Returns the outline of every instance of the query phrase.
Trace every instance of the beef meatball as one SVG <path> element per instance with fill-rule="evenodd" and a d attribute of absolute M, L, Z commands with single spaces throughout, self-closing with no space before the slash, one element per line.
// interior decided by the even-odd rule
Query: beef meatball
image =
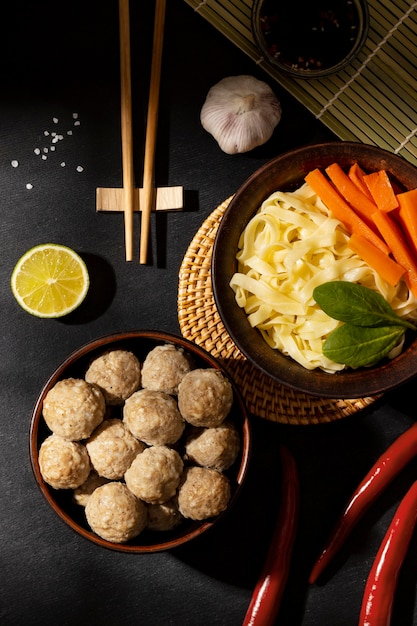
<path fill-rule="evenodd" d="M 86 449 L 84 445 L 78 442 L 69 441 L 57 435 L 53 434 L 44 440 L 40 447 L 38 459 L 41 474 L 46 483 L 57 489 L 75 489 L 85 482 L 90 472 L 90 460 Z"/>
<path fill-rule="evenodd" d="M 154 503 L 158 504 L 163 503 L 169 500 L 175 495 L 181 476 L 183 468 L 183 462 L 179 454 L 174 450 L 165 446 L 155 446 L 146 449 L 134 459 L 130 467 L 125 474 L 125 481 L 127 486 L 136 497 L 148 503 Z"/>
<path fill-rule="evenodd" d="M 192 363 L 191 359 L 182 349 L 170 344 L 157 346 L 149 352 L 142 365 L 142 387 L 149 389 L 162 391 L 175 396 L 178 392 L 178 386 L 184 375 L 190 371 L 192 367 Z"/>
<path fill-rule="evenodd" d="M 114 349 L 106 352 L 94 359 L 91 363 L 85 375 L 85 381 L 96 384 L 102 391 L 108 405 L 122 405 L 125 400 L 140 387 L 141 374 L 140 363 L 135 355 L 130 351 L 119 349 Z"/>
<path fill-rule="evenodd" d="M 99 388 L 82 379 L 72 378 L 67 378 L 56 383 L 47 393 L 43 402 L 43 416 L 47 425 L 52 432 L 68 440 L 76 441 L 88 438 L 95 428 L 103 421 L 106 408 L 104 397 Z"/>
<path fill-rule="evenodd" d="M 178 404 L 180 412 L 185 420 L 195 426 L 206 427 L 216 427 L 220 425 L 229 413 L 233 402 L 233 392 L 231 384 L 220 371 L 213 368 L 197 369 L 193 370 L 184 376 L 179 386 L 178 395 Z"/>
<path fill-rule="evenodd" d="M 141 389 L 127 399 L 123 411 L 123 421 L 132 434 L 138 439 L 149 445 L 158 445 L 173 444 L 178 441 L 184 431 L 185 423 L 179 412 L 177 404 L 174 398 L 164 392 Z"/>
<path fill-rule="evenodd" d="M 147 525 L 147 506 L 135 497 L 122 482 L 110 482 L 95 489 L 88 499 L 85 509 L 87 521 L 93 531 L 105 540 L 116 543 L 124 543 L 140 534 Z"/>
<path fill-rule="evenodd" d="M 198 465 L 224 471 L 228 469 L 235 461 L 239 452 L 240 446 L 240 440 L 238 432 L 236 428 L 231 422 L 226 421 L 216 428 L 193 428 L 188 435 L 185 445 L 185 451 L 188 459 Z"/>
<path fill-rule="evenodd" d="M 171 530 L 179 525 L 183 519 L 174 500 L 169 501 L 161 504 L 148 504 L 148 529 L 155 531 L 166 531 Z"/>
<path fill-rule="evenodd" d="M 227 477 L 223 474 L 214 469 L 192 466 L 187 468 L 184 472 L 178 492 L 178 507 L 181 514 L 186 518 L 197 520 L 201 520 L 216 516 L 226 509 L 230 499 L 231 493 L 230 483 Z"/>
<path fill-rule="evenodd" d="M 85 507 L 88 499 L 94 490 L 105 483 L 110 482 L 105 477 L 99 476 L 95 470 L 91 470 L 85 482 L 75 489 L 73 495 L 73 501 L 77 504 L 81 506 Z"/>
<path fill-rule="evenodd" d="M 145 444 L 136 439 L 125 426 L 121 420 L 116 418 L 110 418 L 104 420 L 87 440 L 85 444 L 90 457 L 92 465 L 99 475 L 107 478 L 113 480 L 121 479 L 136 455 L 144 450 Z"/>

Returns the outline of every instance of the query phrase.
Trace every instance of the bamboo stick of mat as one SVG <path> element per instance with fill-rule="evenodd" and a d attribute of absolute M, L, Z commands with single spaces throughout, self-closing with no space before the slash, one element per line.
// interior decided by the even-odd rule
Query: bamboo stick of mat
<path fill-rule="evenodd" d="M 150 233 L 150 221 L 152 206 L 155 200 L 154 177 L 154 169 L 158 114 L 163 42 L 165 18 L 166 0 L 156 0 L 153 40 L 152 59 L 147 118 L 144 161 L 143 184 L 144 202 L 141 208 L 140 263 L 143 264 L 147 262 L 148 252 L 148 245 Z"/>
<path fill-rule="evenodd" d="M 130 30 L 129 7 L 129 0 L 119 0 L 120 57 L 121 89 L 121 128 L 122 150 L 123 190 L 123 203 L 125 238 L 125 251 L 126 261 L 133 261 L 133 226 L 134 204 L 134 179 L 133 156 L 132 119 L 131 71 L 130 46 Z"/>

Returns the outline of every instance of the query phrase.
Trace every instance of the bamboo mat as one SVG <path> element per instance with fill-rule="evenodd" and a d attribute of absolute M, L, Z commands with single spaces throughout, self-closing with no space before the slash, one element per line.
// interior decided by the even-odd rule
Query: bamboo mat
<path fill-rule="evenodd" d="M 417 166 L 417 36 L 417 1 L 403 0 L 368 0 L 370 19 L 369 33 L 363 48 L 356 59 L 346 68 L 329 77 L 317 79 L 295 79 L 281 73 L 264 60 L 254 42 L 251 27 L 251 12 L 254 0 L 184 0 L 197 12 L 236 45 L 308 109 L 342 140 L 362 142 L 380 147 L 400 155 Z"/>

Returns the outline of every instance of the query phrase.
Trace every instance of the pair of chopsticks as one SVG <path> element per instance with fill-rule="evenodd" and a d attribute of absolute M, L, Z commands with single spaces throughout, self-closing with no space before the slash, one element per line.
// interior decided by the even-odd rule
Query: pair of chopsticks
<path fill-rule="evenodd" d="M 141 199 L 141 227 L 139 260 L 142 265 L 147 262 L 150 231 L 150 223 L 152 207 L 155 200 L 154 177 L 155 151 L 156 143 L 162 56 L 166 4 L 166 0 L 156 0 L 153 40 L 151 72 L 148 105 L 144 160 L 143 183 L 143 195 Z M 130 48 L 130 31 L 129 0 L 119 0 L 120 47 L 121 93 L 121 128 L 122 150 L 123 186 L 123 199 L 125 234 L 125 247 L 126 261 L 133 261 L 133 230 L 134 196 L 133 148 L 132 125 L 131 59 Z"/>

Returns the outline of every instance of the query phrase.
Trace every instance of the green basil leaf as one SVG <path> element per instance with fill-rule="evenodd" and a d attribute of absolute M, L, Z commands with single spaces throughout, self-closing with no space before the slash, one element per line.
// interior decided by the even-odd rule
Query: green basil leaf
<path fill-rule="evenodd" d="M 317 303 L 326 314 L 335 319 L 355 326 L 368 327 L 376 327 L 392 325 L 399 326 L 416 330 L 415 325 L 399 317 L 382 295 L 365 286 L 347 281 L 331 281 L 316 287 L 313 292 L 313 297 Z"/>
<path fill-rule="evenodd" d="M 366 328 L 348 324 L 344 324 L 333 331 L 328 337 L 323 345 L 323 354 L 328 358 L 335 362 L 344 364 L 353 368 L 372 365 L 379 361 L 384 357 L 400 342 L 401 338 L 405 331 L 403 327 L 390 325 L 391 326 Z"/>

